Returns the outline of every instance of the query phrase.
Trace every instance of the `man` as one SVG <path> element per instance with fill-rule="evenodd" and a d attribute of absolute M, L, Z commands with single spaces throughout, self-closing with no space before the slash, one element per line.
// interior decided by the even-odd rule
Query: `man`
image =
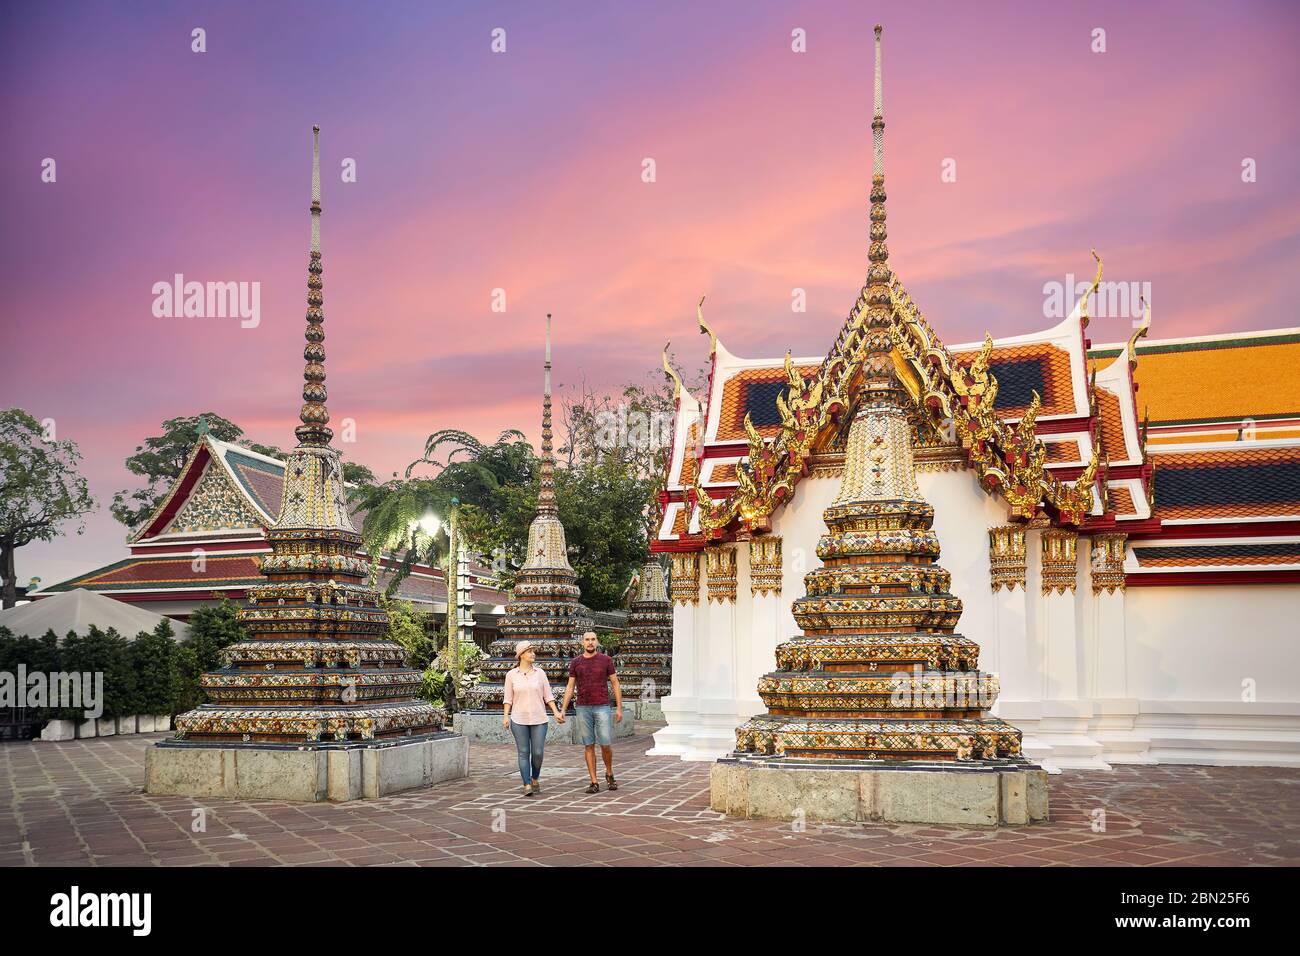
<path fill-rule="evenodd" d="M 615 703 L 613 722 L 621 722 L 623 716 L 620 687 L 612 658 L 602 652 L 595 631 L 586 631 L 582 638 L 583 653 L 570 662 L 568 680 L 560 712 L 565 714 L 576 687 L 578 726 L 585 749 L 585 759 L 590 779 L 586 793 L 592 794 L 600 792 L 596 774 L 595 744 L 599 742 L 606 774 L 607 789 L 612 792 L 618 788 L 612 769 L 612 747 L 613 727 L 610 717 L 610 705 L 607 682 L 612 685 Z"/>

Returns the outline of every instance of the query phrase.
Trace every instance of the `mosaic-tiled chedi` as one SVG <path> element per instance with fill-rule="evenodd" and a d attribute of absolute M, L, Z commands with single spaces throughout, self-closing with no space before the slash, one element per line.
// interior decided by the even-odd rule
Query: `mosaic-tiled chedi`
<path fill-rule="evenodd" d="M 628 632 L 620 643 L 615 662 L 624 699 L 656 700 L 671 693 L 671 676 L 673 619 L 672 606 L 669 600 L 662 566 L 656 561 L 648 561 L 642 569 L 635 597 L 631 604 Z"/>
<path fill-rule="evenodd" d="M 472 689 L 469 702 L 472 709 L 502 711 L 505 675 L 516 665 L 515 648 L 519 640 L 530 640 L 536 653 L 535 665 L 542 668 L 550 680 L 557 704 L 561 701 L 571 659 L 582 653 L 580 636 L 594 626 L 581 602 L 575 573 L 568 560 L 565 532 L 559 517 L 555 493 L 551 385 L 550 315 L 547 316 L 540 487 L 535 516 L 530 526 L 525 562 L 516 577 L 513 595 L 499 626 L 503 636 L 489 646 L 490 659 L 483 664 L 483 680 Z"/>
<path fill-rule="evenodd" d="M 273 552 L 260 562 L 267 583 L 252 587 L 238 618 L 252 636 L 226 649 L 227 666 L 203 676 L 202 686 L 212 701 L 176 718 L 177 737 L 187 743 L 236 743 L 344 746 L 350 742 L 406 737 L 441 731 L 445 717 L 443 710 L 415 698 L 422 682 L 420 673 L 405 666 L 403 648 L 387 638 L 387 617 L 376 590 L 367 583 L 368 563 L 357 553 L 362 540 L 349 520 L 339 451 L 332 449 L 325 389 L 322 269 L 319 238 L 320 200 L 318 129 L 314 129 L 311 226 L 303 403 L 296 433 L 299 443 L 285 465 L 281 512 L 268 537 Z"/>
<path fill-rule="evenodd" d="M 793 758 L 897 761 L 990 759 L 1020 756 L 1021 732 L 986 713 L 999 691 L 996 677 L 978 672 L 978 645 L 954 632 L 963 606 L 949 590 L 951 575 L 936 563 L 941 550 L 933 528 L 934 511 L 917 486 L 906 406 L 910 399 L 898 380 L 893 362 L 882 145 L 884 124 L 879 95 L 879 31 L 877 27 L 876 113 L 873 123 L 874 155 L 867 307 L 863 323 L 865 355 L 855 414 L 849 429 L 842 489 L 823 515 L 827 528 L 816 551 L 824 565 L 804 576 L 808 594 L 793 604 L 793 613 L 804 634 L 777 647 L 777 670 L 762 677 L 757 692 L 769 710 L 737 728 L 737 755 L 766 755 Z"/>

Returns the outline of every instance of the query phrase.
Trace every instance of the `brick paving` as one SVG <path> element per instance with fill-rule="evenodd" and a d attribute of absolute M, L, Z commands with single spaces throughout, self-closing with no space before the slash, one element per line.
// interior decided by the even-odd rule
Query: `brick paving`
<path fill-rule="evenodd" d="M 224 801 L 152 796 L 142 793 L 144 749 L 162 734 L 52 743 L 0 743 L 0 865 L 172 865 L 643 866 L 802 866 L 1281 865 L 1300 865 L 1300 769 L 1177 766 L 1121 767 L 1109 773 L 1068 772 L 1052 778 L 1050 823 L 994 831 L 913 825 L 809 824 L 802 833 L 783 823 L 732 820 L 708 810 L 708 765 L 645 755 L 652 727 L 641 725 L 636 736 L 615 746 L 619 791 L 586 796 L 581 747 L 549 747 L 541 796 L 522 798 L 511 744 L 472 744 L 470 778 L 382 799 L 344 804 Z M 207 831 L 193 833 L 194 810 L 203 809 Z M 1095 832 L 1095 810 L 1105 810 L 1104 831 Z"/>

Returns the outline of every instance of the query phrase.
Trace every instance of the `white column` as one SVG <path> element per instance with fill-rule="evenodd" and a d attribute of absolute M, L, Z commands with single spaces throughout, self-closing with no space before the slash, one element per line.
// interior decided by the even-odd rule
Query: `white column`
<path fill-rule="evenodd" d="M 1041 599 L 1039 617 L 1042 626 L 1044 657 L 1044 698 L 1039 730 L 1039 738 L 1051 748 L 1050 762 L 1057 768 L 1109 769 L 1101 757 L 1101 745 L 1089 735 L 1088 726 L 1093 714 L 1091 702 L 1081 695 L 1082 636 L 1080 632 L 1077 586 L 1078 576 L 1077 532 L 1053 527 L 1043 531 L 1040 540 Z"/>
<path fill-rule="evenodd" d="M 1138 700 L 1130 695 L 1128 684 L 1127 640 L 1125 622 L 1125 588 L 1124 563 L 1126 548 L 1126 535 L 1122 533 L 1096 534 L 1091 540 L 1089 567 L 1092 596 L 1092 620 L 1095 638 L 1095 656 L 1090 683 L 1094 715 L 1091 727 L 1093 735 L 1103 747 L 1103 759 L 1111 763 L 1156 763 L 1149 754 L 1150 738 L 1135 729 L 1140 709 Z"/>
<path fill-rule="evenodd" d="M 707 600 L 704 610 L 702 638 L 698 643 L 697 694 L 699 705 L 699 726 L 682 758 L 688 760 L 713 760 L 734 750 L 736 725 L 742 720 L 738 681 L 741 671 L 738 650 L 737 608 L 736 603 L 738 583 L 737 548 L 731 544 L 706 548 L 704 554 Z"/>
<path fill-rule="evenodd" d="M 1050 757 L 1050 748 L 1038 741 L 1036 733 L 1041 714 L 1043 689 L 1041 656 L 1034 642 L 1029 597 L 1026 587 L 1028 558 L 1027 543 L 1029 533 L 1025 525 L 1004 525 L 989 529 L 990 584 L 993 592 L 992 611 L 993 628 L 986 641 L 995 653 L 986 655 L 985 641 L 973 636 L 981 645 L 982 667 L 996 673 L 1001 685 L 1001 691 L 992 713 L 1004 719 L 1023 732 L 1022 750 L 1029 759 L 1042 760 Z"/>
<path fill-rule="evenodd" d="M 696 671 L 698 651 L 698 636 L 697 622 L 700 615 L 699 592 L 700 555 L 696 552 L 672 554 L 670 593 L 673 603 L 673 649 L 671 693 L 660 700 L 666 723 L 665 727 L 654 734 L 654 745 L 648 753 L 682 756 L 688 748 L 699 726 Z"/>

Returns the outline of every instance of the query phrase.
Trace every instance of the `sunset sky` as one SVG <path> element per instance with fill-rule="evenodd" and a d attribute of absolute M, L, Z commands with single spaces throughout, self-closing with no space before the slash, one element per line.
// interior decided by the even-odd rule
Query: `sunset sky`
<path fill-rule="evenodd" d="M 312 123 L 322 127 L 324 277 L 330 413 L 357 421 L 357 441 L 342 450 L 384 476 L 418 456 L 428 432 L 453 425 L 489 439 L 510 426 L 538 436 L 543 314 L 553 312 L 556 382 L 611 388 L 647 380 L 667 339 L 686 369 L 702 363 L 708 342 L 695 331 L 696 299 L 731 352 L 744 356 L 824 353 L 865 276 L 870 150 L 872 24 L 883 22 L 890 263 L 948 343 L 1045 328 L 1043 284 L 1089 274 L 1095 246 L 1111 279 L 1151 283 L 1155 338 L 1294 326 L 1300 239 L 1299 8 L 1289 3 L 892 4 L 855 2 L 317 3 L 98 3 L 8 4 L 0 11 L 0 223 L 0 408 L 18 405 L 79 443 L 98 508 L 84 534 L 18 552 L 19 584 L 38 574 L 48 584 L 125 556 L 124 529 L 107 512 L 114 491 L 138 485 L 121 462 L 165 418 L 212 410 L 245 427 L 249 438 L 290 448 L 300 397 Z M 190 280 L 260 282 L 261 325 L 246 329 L 234 318 L 155 318 L 151 286 L 179 273 Z M 1129 318 L 1098 319 L 1089 331 L 1098 344 L 1128 337 Z M 807 289 L 807 313 L 791 312 L 791 289 Z M 495 288 L 506 290 L 507 313 L 489 310 Z M 356 160 L 357 182 L 339 181 L 345 158 Z M 1255 159 L 1258 182 L 1242 182 L 1243 159 Z M 194 28 L 206 30 L 206 53 L 191 52 Z M 41 182 L 43 159 L 56 160 L 57 181 Z M 806 30 L 807 53 L 791 51 L 794 29 Z M 491 52 L 496 27 L 506 30 L 506 53 Z M 1092 52 L 1095 28 L 1105 29 L 1106 52 Z M 656 182 L 642 182 L 644 159 L 655 160 Z M 940 181 L 946 159 L 955 160 L 956 182 Z"/>

